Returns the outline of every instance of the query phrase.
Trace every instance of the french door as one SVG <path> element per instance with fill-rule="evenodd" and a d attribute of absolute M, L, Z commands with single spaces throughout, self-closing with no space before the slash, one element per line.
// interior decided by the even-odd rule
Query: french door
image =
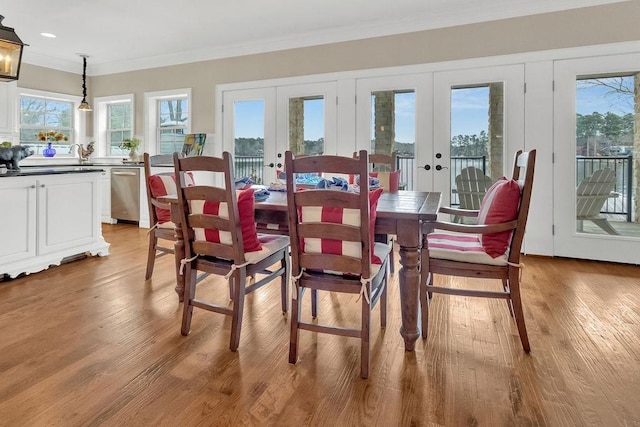
<path fill-rule="evenodd" d="M 640 54 L 631 54 L 558 61 L 554 62 L 554 155 L 554 255 L 561 256 L 636 264 L 640 263 L 640 225 L 638 217 L 638 188 L 640 184 L 637 155 L 640 145 L 638 127 L 640 123 Z"/>
<path fill-rule="evenodd" d="M 516 65 L 438 72 L 434 74 L 433 119 L 433 147 L 428 158 L 419 164 L 418 181 L 431 181 L 433 190 L 442 192 L 442 204 L 477 209 L 477 205 L 482 196 L 482 189 L 463 195 L 462 188 L 469 184 L 467 178 L 473 176 L 476 181 L 469 185 L 481 187 L 478 182 L 493 182 L 502 176 L 511 174 L 515 152 L 524 147 L 524 65 Z"/>

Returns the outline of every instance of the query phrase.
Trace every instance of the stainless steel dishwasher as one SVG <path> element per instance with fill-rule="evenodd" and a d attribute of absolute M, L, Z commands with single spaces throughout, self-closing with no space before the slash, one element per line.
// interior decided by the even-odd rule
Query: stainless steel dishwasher
<path fill-rule="evenodd" d="M 140 168 L 134 167 L 128 168 L 111 168 L 111 218 L 119 220 L 140 222 Z"/>

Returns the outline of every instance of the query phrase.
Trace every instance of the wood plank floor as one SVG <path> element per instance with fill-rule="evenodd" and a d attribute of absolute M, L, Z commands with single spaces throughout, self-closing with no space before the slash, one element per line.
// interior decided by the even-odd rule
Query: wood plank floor
<path fill-rule="evenodd" d="M 391 284 L 388 327 L 381 332 L 377 308 L 373 315 L 371 375 L 367 381 L 359 378 L 359 340 L 301 331 L 300 359 L 296 366 L 288 363 L 289 322 L 279 308 L 279 289 L 275 283 L 247 297 L 240 349 L 235 353 L 228 350 L 230 318 L 196 309 L 190 336 L 180 336 L 181 306 L 174 291 L 172 260 L 168 256 L 158 260 L 152 281 L 144 282 L 147 231 L 126 225 L 104 225 L 105 239 L 112 244 L 109 257 L 83 259 L 22 278 L 0 282 L 0 426 L 79 426 L 83 425 L 136 426 L 247 425 L 410 426 L 433 425 L 507 426 L 520 425 L 577 426 L 640 426 L 640 267 L 574 260 L 524 257 L 523 296 L 532 352 L 525 355 L 504 301 L 435 295 L 428 340 L 418 339 L 415 352 L 405 352 L 399 329 L 401 323 L 397 274 Z M 355 298 L 321 293 L 319 317 L 357 326 L 360 306 Z M 221 280 L 207 279 L 202 291 L 222 301 L 228 298 L 226 286 Z M 306 294 L 304 310 L 308 317 L 309 302 Z"/>

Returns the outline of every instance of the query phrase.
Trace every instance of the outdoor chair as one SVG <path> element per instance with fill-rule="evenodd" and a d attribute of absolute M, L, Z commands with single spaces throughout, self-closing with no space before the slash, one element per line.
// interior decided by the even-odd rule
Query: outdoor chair
<path fill-rule="evenodd" d="M 583 231 L 583 221 L 587 220 L 592 222 L 610 235 L 619 235 L 619 233 L 601 213 L 603 206 L 609 198 L 617 198 L 620 194 L 613 192 L 616 181 L 616 176 L 614 171 L 609 168 L 597 170 L 590 176 L 581 181 L 576 190 L 576 211 L 579 231 Z"/>
<path fill-rule="evenodd" d="M 493 184 L 493 180 L 480 169 L 472 166 L 462 169 L 460 174 L 456 176 L 455 180 L 457 193 L 459 198 L 459 209 L 470 210 L 478 210 L 486 192 Z M 462 222 L 464 216 L 454 216 L 453 222 Z"/>

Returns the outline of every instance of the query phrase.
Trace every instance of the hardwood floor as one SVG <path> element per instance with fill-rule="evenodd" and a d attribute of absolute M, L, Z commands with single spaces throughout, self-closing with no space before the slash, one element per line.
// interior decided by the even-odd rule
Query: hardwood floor
<path fill-rule="evenodd" d="M 640 425 L 640 266 L 525 256 L 522 285 L 526 319 L 532 351 L 525 355 L 504 301 L 434 295 L 428 340 L 418 339 L 415 352 L 405 352 L 401 336 L 397 273 L 390 284 L 388 328 L 380 332 L 378 310 L 373 311 L 371 372 L 368 381 L 359 378 L 359 342 L 355 339 L 301 332 L 300 359 L 296 366 L 288 363 L 289 322 L 279 308 L 279 286 L 275 283 L 247 296 L 239 352 L 229 351 L 230 318 L 195 309 L 190 336 L 180 336 L 181 306 L 174 291 L 173 265 L 170 256 L 158 259 L 152 280 L 144 282 L 147 230 L 125 225 L 103 225 L 105 239 L 112 244 L 109 257 L 83 259 L 18 279 L 0 282 L 0 426 L 154 425 L 309 425 L 352 426 L 484 425 L 619 426 Z M 355 297 L 336 296 L 325 292 L 320 295 L 319 316 L 356 325 L 361 313 Z M 225 283 L 209 277 L 202 287 L 223 301 L 229 297 Z M 304 312 L 309 316 L 309 295 L 305 295 Z"/>

